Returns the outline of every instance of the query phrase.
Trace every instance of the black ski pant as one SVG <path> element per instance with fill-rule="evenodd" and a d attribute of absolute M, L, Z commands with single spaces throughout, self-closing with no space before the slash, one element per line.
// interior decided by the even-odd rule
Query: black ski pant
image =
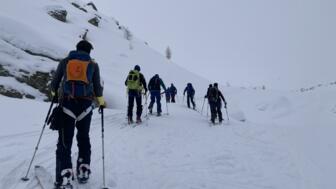
<path fill-rule="evenodd" d="M 172 94 L 171 97 L 171 102 L 173 103 L 177 102 L 175 100 L 175 94 Z"/>
<path fill-rule="evenodd" d="M 151 99 L 148 109 L 152 110 L 153 107 L 156 100 L 157 106 L 157 113 L 161 113 L 162 112 L 161 105 L 161 95 L 160 91 L 156 90 L 154 92 L 154 90 L 150 92 L 151 94 Z"/>
<path fill-rule="evenodd" d="M 194 97 L 193 95 L 187 95 L 187 105 L 189 109 L 190 107 L 190 101 L 192 103 L 193 107 L 194 109 L 196 105 L 195 106 Z"/>
<path fill-rule="evenodd" d="M 63 126 L 59 129 L 58 134 L 59 134 L 56 152 L 56 182 L 61 182 L 61 174 L 62 170 L 67 169 L 72 169 L 71 152 L 72 143 L 74 134 L 75 126 L 77 129 L 77 134 L 76 136 L 78 149 L 77 166 L 78 169 L 81 164 L 90 164 L 91 158 L 91 147 L 89 133 L 92 114 L 92 111 L 81 120 L 76 123 L 75 119 L 64 113 L 63 114 Z M 83 99 L 63 99 L 63 106 L 70 110 L 77 116 L 79 115 L 90 106 L 92 105 L 92 101 Z"/>
<path fill-rule="evenodd" d="M 220 122 L 221 121 L 223 120 L 222 116 L 221 107 L 221 102 L 219 101 L 220 102 L 213 101 L 209 101 L 210 108 L 211 112 L 211 120 L 215 120 L 217 118 L 217 114 Z"/>
<path fill-rule="evenodd" d="M 166 102 L 169 103 L 170 103 L 171 100 L 170 95 L 171 94 L 166 94 Z"/>
<path fill-rule="evenodd" d="M 129 118 L 132 118 L 133 114 L 134 100 L 136 101 L 137 110 L 136 113 L 137 117 L 141 117 L 142 112 L 143 110 L 142 101 L 142 97 L 141 92 L 134 90 L 129 90 L 128 95 L 128 114 L 127 114 Z"/>

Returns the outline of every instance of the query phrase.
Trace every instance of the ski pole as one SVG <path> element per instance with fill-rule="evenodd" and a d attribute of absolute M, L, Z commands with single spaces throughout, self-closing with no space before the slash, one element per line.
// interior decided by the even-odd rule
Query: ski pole
<path fill-rule="evenodd" d="M 204 98 L 202 106 L 201 115 L 203 115 L 204 104 L 205 102 L 205 98 Z"/>
<path fill-rule="evenodd" d="M 148 126 L 149 117 L 148 114 L 148 99 L 149 94 L 147 95 L 146 93 L 145 96 L 145 106 L 146 112 L 145 116 L 146 120 L 146 126 Z"/>
<path fill-rule="evenodd" d="M 207 104 L 207 116 L 208 118 L 209 108 L 209 101 Z"/>
<path fill-rule="evenodd" d="M 230 122 L 228 112 L 227 107 L 225 107 L 227 117 L 228 121 L 228 125 Z"/>
<path fill-rule="evenodd" d="M 148 96 L 149 95 L 145 94 L 145 105 L 146 113 L 145 116 L 147 120 L 148 118 L 148 100 L 147 102 L 148 98 Z"/>
<path fill-rule="evenodd" d="M 102 157 L 103 173 L 103 185 L 102 189 L 108 189 L 108 187 L 106 187 L 105 180 L 105 157 L 104 142 L 104 108 L 102 107 L 100 107 L 99 111 L 101 114 L 101 125 L 102 131 L 101 129 L 102 133 Z"/>
<path fill-rule="evenodd" d="M 166 105 L 167 115 L 169 115 L 168 103 L 166 101 Z"/>
<path fill-rule="evenodd" d="M 45 121 L 40 134 L 37 144 L 35 148 L 35 150 L 31 160 L 27 171 L 25 176 L 21 178 L 21 180 L 26 181 L 28 181 L 29 180 L 28 175 L 29 173 L 36 154 L 40 143 L 46 126 L 47 124 L 48 119 L 50 115 L 55 99 L 56 100 L 55 96 L 54 96 L 50 105 Z"/>
<path fill-rule="evenodd" d="M 167 115 L 169 115 L 168 105 L 167 100 L 167 96 L 166 99 L 166 105 Z"/>

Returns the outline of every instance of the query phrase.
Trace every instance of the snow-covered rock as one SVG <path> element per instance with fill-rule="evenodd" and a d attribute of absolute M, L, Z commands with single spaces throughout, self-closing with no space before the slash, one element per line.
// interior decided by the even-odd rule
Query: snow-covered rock
<path fill-rule="evenodd" d="M 48 6 L 47 9 L 48 14 L 54 18 L 60 21 L 65 22 L 67 21 L 67 14 L 68 14 L 66 10 L 61 6 Z"/>

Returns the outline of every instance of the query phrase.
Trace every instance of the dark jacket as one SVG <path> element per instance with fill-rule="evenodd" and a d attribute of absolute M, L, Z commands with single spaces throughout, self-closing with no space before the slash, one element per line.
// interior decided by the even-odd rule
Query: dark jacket
<path fill-rule="evenodd" d="M 166 90 L 166 92 L 165 92 L 167 96 L 170 96 L 171 94 L 171 88 L 169 86 Z"/>
<path fill-rule="evenodd" d="M 177 90 L 175 86 L 173 85 L 171 85 L 170 89 L 170 93 L 174 95 L 178 94 L 177 93 Z"/>
<path fill-rule="evenodd" d="M 218 89 L 218 91 L 219 97 L 223 100 L 224 104 L 228 104 L 227 103 L 221 91 Z M 220 102 L 220 99 L 219 100 Z"/>
<path fill-rule="evenodd" d="M 140 78 L 140 82 L 141 84 L 144 88 L 145 92 L 147 92 L 147 84 L 145 78 L 143 74 L 139 72 Z M 125 81 L 125 86 L 127 86 L 128 76 Z"/>
<path fill-rule="evenodd" d="M 148 89 L 151 91 L 160 91 L 161 89 L 161 85 L 166 92 L 166 88 L 162 80 L 162 79 L 157 76 L 155 76 L 151 78 L 148 85 Z"/>
<path fill-rule="evenodd" d="M 192 96 L 196 95 L 195 94 L 195 91 L 192 85 L 192 84 L 189 83 L 185 89 L 183 95 L 184 93 L 184 96 L 187 91 L 187 95 Z"/>
<path fill-rule="evenodd" d="M 207 92 L 205 96 L 205 98 L 208 98 L 209 96 L 210 91 L 212 88 L 213 87 L 208 87 Z"/>
<path fill-rule="evenodd" d="M 91 97 L 101 97 L 103 94 L 103 87 L 101 86 L 100 77 L 100 73 L 98 64 L 92 60 L 89 54 L 85 52 L 81 51 L 71 51 L 68 56 L 59 63 L 56 71 L 54 75 L 53 79 L 51 83 L 51 90 L 57 93 L 61 83 L 62 81 L 62 86 L 64 86 L 65 80 L 64 78 L 66 74 L 66 69 L 68 61 L 74 59 L 80 59 L 78 60 L 88 59 L 92 65 L 93 67 L 93 72 L 91 80 L 92 80 L 93 90 L 93 95 L 88 96 Z M 64 96 L 64 93 L 60 95 Z"/>
<path fill-rule="evenodd" d="M 218 88 L 214 87 L 210 88 L 209 88 L 207 93 L 207 97 L 210 102 L 221 102 L 221 98 L 223 101 L 225 105 L 226 103 L 226 101 L 222 93 Z"/>

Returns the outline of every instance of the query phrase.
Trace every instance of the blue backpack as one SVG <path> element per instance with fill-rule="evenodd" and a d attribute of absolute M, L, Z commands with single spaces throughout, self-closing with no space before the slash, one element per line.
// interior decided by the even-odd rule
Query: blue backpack
<path fill-rule="evenodd" d="M 64 78 L 63 90 L 64 96 L 68 96 L 76 98 L 77 97 L 94 97 L 93 83 L 94 63 L 93 63 L 89 54 L 84 53 L 75 51 L 71 51 L 67 59 L 66 67 L 64 73 L 65 73 Z"/>

